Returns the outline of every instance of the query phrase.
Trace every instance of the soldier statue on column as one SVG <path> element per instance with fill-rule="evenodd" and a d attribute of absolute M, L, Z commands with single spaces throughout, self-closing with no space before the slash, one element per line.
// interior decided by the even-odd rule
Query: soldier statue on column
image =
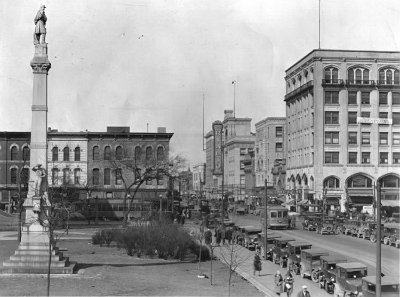
<path fill-rule="evenodd" d="M 34 19 L 35 26 L 35 30 L 33 35 L 34 39 L 34 45 L 39 44 L 43 44 L 45 43 L 46 29 L 45 25 L 46 25 L 47 18 L 45 14 L 45 5 L 41 5 L 39 10 L 36 15 Z"/>

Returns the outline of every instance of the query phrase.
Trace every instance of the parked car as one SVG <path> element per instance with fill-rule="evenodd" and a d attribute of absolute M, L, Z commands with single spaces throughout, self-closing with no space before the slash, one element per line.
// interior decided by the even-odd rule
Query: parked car
<path fill-rule="evenodd" d="M 301 251 L 301 253 L 300 274 L 303 278 L 307 276 L 311 278 L 314 282 L 318 282 L 318 275 L 315 273 L 319 270 L 321 263 L 320 265 L 320 260 L 321 256 L 325 256 L 329 255 L 329 252 L 325 250 L 321 249 L 307 249 Z"/>
<path fill-rule="evenodd" d="M 237 207 L 235 213 L 237 215 L 244 215 L 246 213 L 246 209 L 243 207 Z"/>
<path fill-rule="evenodd" d="M 344 234 L 347 235 L 355 236 L 356 232 L 361 224 L 361 221 L 357 219 L 349 219 L 344 222 Z"/>
<path fill-rule="evenodd" d="M 262 229 L 257 227 L 252 226 L 250 227 L 245 227 L 243 231 L 244 233 L 244 247 L 245 247 L 250 250 L 255 250 L 257 245 L 258 240 L 257 235 L 259 233 L 263 230 Z"/>
<path fill-rule="evenodd" d="M 319 278 L 319 282 L 320 288 L 322 288 L 326 290 L 330 294 L 334 292 L 334 285 L 336 281 L 336 264 L 338 263 L 342 263 L 347 262 L 347 260 L 344 256 L 338 255 L 330 255 L 326 256 L 321 256 L 320 260 L 321 274 Z"/>
<path fill-rule="evenodd" d="M 279 238 L 282 236 L 278 234 L 273 232 L 268 232 L 267 235 L 267 259 L 265 260 L 269 260 L 272 261 L 272 252 L 274 245 L 275 239 Z M 265 242 L 264 237 L 265 234 L 262 232 L 257 234 L 258 239 L 258 243 L 260 247 L 260 252 L 263 257 L 264 257 L 264 246 Z"/>
<path fill-rule="evenodd" d="M 363 277 L 367 276 L 367 265 L 357 262 L 349 262 L 347 263 L 337 263 L 336 268 L 336 282 L 334 292 L 334 297 L 351 296 L 358 296 L 361 291 L 362 281 Z"/>
<path fill-rule="evenodd" d="M 300 274 L 300 264 L 301 260 L 300 255 L 301 255 L 301 251 L 307 249 L 311 249 L 312 245 L 311 243 L 300 241 L 292 241 L 288 242 L 288 251 L 287 262 L 286 266 L 294 273 L 298 275 Z"/>
<path fill-rule="evenodd" d="M 305 217 L 303 223 L 302 223 L 304 231 L 305 230 L 312 231 L 316 231 L 318 225 L 321 220 L 321 216 L 317 215 L 313 216 L 310 215 Z"/>
<path fill-rule="evenodd" d="M 399 286 L 399 277 L 394 277 L 386 276 L 381 278 L 381 296 L 384 297 L 397 297 L 400 295 Z M 375 297 L 376 295 L 376 276 L 367 276 L 362 278 L 362 297 Z"/>
<path fill-rule="evenodd" d="M 288 242 L 292 241 L 296 241 L 295 240 L 294 238 L 286 237 L 280 237 L 275 239 L 274 243 L 274 247 L 272 251 L 273 255 L 273 261 L 275 264 L 279 264 L 282 266 L 280 267 L 285 267 L 285 263 L 287 263 L 287 258 Z"/>
<path fill-rule="evenodd" d="M 317 226 L 316 231 L 318 233 L 322 235 L 328 235 L 335 234 L 335 228 L 334 219 L 332 218 L 324 218 L 322 222 Z"/>
<path fill-rule="evenodd" d="M 387 223 L 384 225 L 384 229 L 382 233 L 382 239 L 383 243 L 390 246 L 395 245 L 393 246 L 399 247 L 400 241 L 399 243 L 400 225 L 397 223 Z"/>

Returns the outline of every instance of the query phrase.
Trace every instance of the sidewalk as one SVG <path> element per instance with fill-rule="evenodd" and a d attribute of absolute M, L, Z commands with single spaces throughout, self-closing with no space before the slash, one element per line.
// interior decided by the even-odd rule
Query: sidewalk
<path fill-rule="evenodd" d="M 253 275 L 253 262 L 255 251 L 251 251 L 239 245 L 234 245 L 234 257 L 236 257 L 236 263 L 239 263 L 235 271 L 248 281 L 266 296 L 271 297 L 279 296 L 274 291 L 275 284 L 274 281 L 274 276 L 277 270 L 279 270 L 284 278 L 287 271 L 287 268 L 282 268 L 278 265 L 270 261 L 262 260 L 262 270 L 259 277 L 257 273 L 256 276 Z M 294 275 L 294 290 L 292 296 L 295 296 L 301 289 L 302 285 L 307 285 L 309 292 L 312 297 L 325 297 L 332 296 L 324 290 L 319 288 L 317 284 L 310 279 L 302 278 L 298 275 Z M 223 255 L 228 255 L 229 253 L 228 245 L 226 244 L 218 247 L 214 248 L 214 254 L 220 261 L 226 265 L 229 265 L 223 259 Z M 195 231 L 199 231 L 199 226 L 194 224 L 189 226 L 184 226 Z M 281 296 L 286 296 L 286 293 L 282 293 Z M 215 238 L 213 235 L 213 241 Z"/>

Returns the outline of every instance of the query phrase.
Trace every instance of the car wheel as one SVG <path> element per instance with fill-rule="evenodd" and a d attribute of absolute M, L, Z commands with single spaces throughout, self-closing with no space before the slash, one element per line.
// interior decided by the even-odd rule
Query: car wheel
<path fill-rule="evenodd" d="M 318 282 L 318 278 L 317 273 L 314 269 L 314 271 L 312 271 L 311 276 L 312 281 L 316 283 Z"/>

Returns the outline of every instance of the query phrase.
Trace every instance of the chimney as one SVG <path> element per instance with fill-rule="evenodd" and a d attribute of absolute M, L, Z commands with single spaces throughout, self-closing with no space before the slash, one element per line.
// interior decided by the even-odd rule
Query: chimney
<path fill-rule="evenodd" d="M 157 133 L 166 133 L 166 127 L 157 127 Z"/>

